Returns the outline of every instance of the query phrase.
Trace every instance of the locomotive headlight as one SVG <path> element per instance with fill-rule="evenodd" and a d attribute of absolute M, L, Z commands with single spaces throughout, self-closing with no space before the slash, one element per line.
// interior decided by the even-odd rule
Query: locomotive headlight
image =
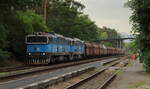
<path fill-rule="evenodd" d="M 42 54 L 45 55 L 45 53 Z"/>
<path fill-rule="evenodd" d="M 31 55 L 31 53 L 28 53 L 28 55 Z"/>

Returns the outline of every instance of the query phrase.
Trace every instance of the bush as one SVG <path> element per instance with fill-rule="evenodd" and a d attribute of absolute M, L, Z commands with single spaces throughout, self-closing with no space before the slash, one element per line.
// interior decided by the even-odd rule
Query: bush
<path fill-rule="evenodd" d="M 143 62 L 144 62 L 144 66 L 146 70 L 146 72 L 150 72 L 150 51 L 148 52 L 144 52 L 140 55 Z"/>
<path fill-rule="evenodd" d="M 9 52 L 7 51 L 6 50 L 8 46 L 7 36 L 7 32 L 4 25 L 1 24 L 0 27 L 0 65 L 4 66 L 4 64 L 10 56 Z"/>

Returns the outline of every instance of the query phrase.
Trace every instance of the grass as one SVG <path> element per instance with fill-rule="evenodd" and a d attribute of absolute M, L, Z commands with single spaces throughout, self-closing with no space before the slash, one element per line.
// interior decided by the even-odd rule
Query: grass
<path fill-rule="evenodd" d="M 118 76 L 123 74 L 125 72 L 123 71 L 125 70 L 121 69 L 117 71 L 117 74 Z"/>
<path fill-rule="evenodd" d="M 128 59 L 128 63 L 127 67 L 132 66 L 133 66 L 133 63 L 131 59 Z"/>
<path fill-rule="evenodd" d="M 31 69 L 27 69 L 25 70 L 21 70 L 9 72 L 2 72 L 0 73 L 0 77 L 9 76 L 10 75 L 22 73 L 29 72 L 33 70 Z"/>
<path fill-rule="evenodd" d="M 102 68 L 101 67 L 97 67 L 96 69 L 95 67 L 95 71 L 99 72 Z"/>
<path fill-rule="evenodd" d="M 7 76 L 12 74 L 19 73 L 16 71 L 14 72 L 2 72 L 0 73 L 0 77 Z"/>
<path fill-rule="evenodd" d="M 143 82 L 139 82 L 139 83 L 129 86 L 130 89 L 134 88 L 138 88 L 146 84 Z"/>
<path fill-rule="evenodd" d="M 140 82 L 135 84 L 134 84 L 128 87 L 130 89 L 137 89 L 135 88 L 140 89 L 150 89 L 150 85 L 149 87 L 150 84 L 148 84 L 144 82 Z"/>
<path fill-rule="evenodd" d="M 3 76 L 7 74 L 6 72 L 2 72 L 1 71 L 0 76 Z"/>

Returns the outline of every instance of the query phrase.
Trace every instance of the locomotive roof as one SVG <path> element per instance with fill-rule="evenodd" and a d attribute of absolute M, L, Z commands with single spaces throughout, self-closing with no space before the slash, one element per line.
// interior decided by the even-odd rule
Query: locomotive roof
<path fill-rule="evenodd" d="M 27 37 L 32 36 L 44 36 L 57 38 L 57 37 L 61 38 L 72 41 L 78 41 L 83 43 L 85 42 L 77 38 L 63 37 L 65 36 L 52 32 L 35 32 L 32 34 L 27 35 Z"/>
<path fill-rule="evenodd" d="M 77 38 L 74 38 L 74 41 L 85 42 Z"/>
<path fill-rule="evenodd" d="M 37 36 L 44 36 L 49 37 L 53 37 L 55 36 L 50 34 L 50 35 L 45 34 L 47 35 L 42 35 L 30 34 L 31 35 L 27 35 L 26 37 Z"/>
<path fill-rule="evenodd" d="M 45 36 L 50 37 L 54 37 L 54 35 L 52 34 L 46 33 L 48 32 L 34 32 L 34 33 L 27 35 L 27 37 L 30 36 Z"/>
<path fill-rule="evenodd" d="M 73 39 L 68 37 L 65 37 L 66 41 L 67 40 L 73 41 Z"/>
<path fill-rule="evenodd" d="M 65 38 L 63 35 L 57 34 L 55 32 L 55 37 Z"/>

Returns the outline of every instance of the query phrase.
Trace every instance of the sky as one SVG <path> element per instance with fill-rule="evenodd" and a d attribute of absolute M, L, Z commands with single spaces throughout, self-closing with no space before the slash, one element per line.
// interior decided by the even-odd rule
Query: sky
<path fill-rule="evenodd" d="M 116 29 L 119 33 L 130 33 L 132 24 L 129 24 L 129 18 L 131 15 L 131 11 L 127 8 L 124 7 L 124 3 L 128 1 L 126 0 L 76 0 L 79 1 L 83 4 L 84 4 L 86 8 L 84 9 L 84 13 L 87 14 L 88 14 L 92 21 L 95 21 L 98 26 L 101 27 L 105 26 L 107 27 Z"/>

